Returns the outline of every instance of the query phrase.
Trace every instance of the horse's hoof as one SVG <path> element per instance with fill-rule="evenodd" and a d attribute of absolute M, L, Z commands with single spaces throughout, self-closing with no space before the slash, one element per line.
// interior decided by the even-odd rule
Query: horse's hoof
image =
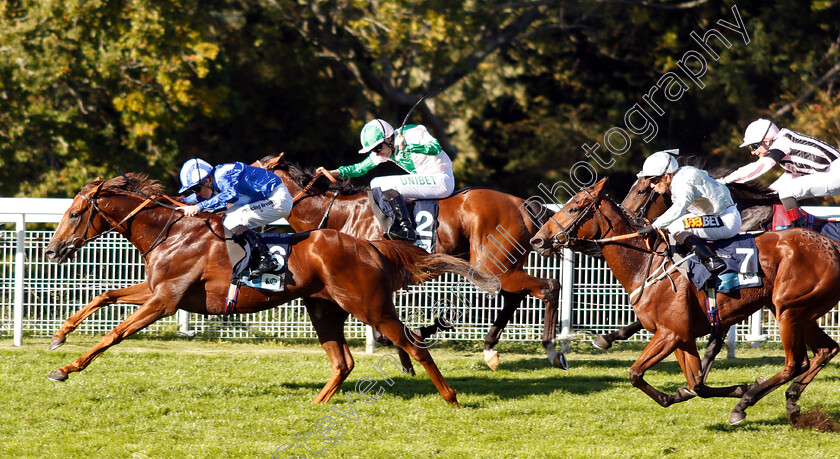
<path fill-rule="evenodd" d="M 551 364 L 555 367 L 560 368 L 564 370 L 568 370 L 568 363 L 563 353 L 557 353 L 555 343 L 551 343 L 547 345 L 546 344 L 545 348 L 548 358 Z"/>
<path fill-rule="evenodd" d="M 568 362 L 564 354 L 560 353 L 556 354 L 554 359 L 552 363 L 554 366 L 563 370 L 568 370 Z"/>
<path fill-rule="evenodd" d="M 730 425 L 736 425 L 742 422 L 746 417 L 746 413 L 742 411 L 733 411 L 730 415 L 728 421 Z"/>
<path fill-rule="evenodd" d="M 688 400 L 688 399 L 696 397 L 697 395 L 695 391 L 687 387 L 682 386 L 678 388 L 677 392 L 681 399 L 684 400 Z"/>
<path fill-rule="evenodd" d="M 68 375 L 64 373 L 59 370 L 55 370 L 48 375 L 48 379 L 57 382 L 63 382 L 67 380 L 68 379 Z"/>
<path fill-rule="evenodd" d="M 498 352 L 494 350 L 484 350 L 484 357 L 485 361 L 489 368 L 493 371 L 497 371 L 500 363 L 500 358 Z"/>
<path fill-rule="evenodd" d="M 66 340 L 66 337 L 60 336 L 62 337 L 53 337 L 51 340 L 49 350 L 51 351 L 56 349 L 64 344 Z"/>
<path fill-rule="evenodd" d="M 612 343 L 606 340 L 603 336 L 599 336 L 599 337 L 592 341 L 593 346 L 599 349 L 606 350 L 610 348 L 612 344 Z"/>
<path fill-rule="evenodd" d="M 757 377 L 756 380 L 756 385 L 765 383 L 766 382 L 766 378 L 761 377 Z"/>

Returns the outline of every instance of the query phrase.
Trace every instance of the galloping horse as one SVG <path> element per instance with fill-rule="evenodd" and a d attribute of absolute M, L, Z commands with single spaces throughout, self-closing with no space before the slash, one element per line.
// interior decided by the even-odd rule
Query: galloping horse
<path fill-rule="evenodd" d="M 161 193 L 161 184 L 142 175 L 129 174 L 106 181 L 94 180 L 81 190 L 65 214 L 46 250 L 46 256 L 53 262 L 64 263 L 89 241 L 109 231 L 118 231 L 143 254 L 147 280 L 130 287 L 104 292 L 67 320 L 53 337 L 51 350 L 60 346 L 81 321 L 103 306 L 116 303 L 141 304 L 138 309 L 106 335 L 87 353 L 70 364 L 53 371 L 48 378 L 63 382 L 71 372 L 81 371 L 108 348 L 156 321 L 181 309 L 198 314 L 223 314 L 232 271 L 220 216 L 205 214 L 188 218 L 175 208 L 153 199 Z M 448 403 L 457 406 L 456 393 L 443 378 L 427 349 L 415 345 L 416 339 L 399 319 L 392 300 L 392 293 L 410 283 L 419 283 L 447 272 L 471 276 L 477 282 L 489 281 L 479 273 L 469 273 L 469 264 L 457 258 L 440 254 L 431 255 L 409 243 L 394 241 L 367 242 L 333 230 L 322 230 L 293 235 L 288 267 L 290 279 L 285 291 L 268 296 L 248 287 L 243 287 L 236 304 L 236 313 L 250 313 L 265 310 L 302 297 L 319 339 L 331 362 L 333 374 L 312 403 L 327 402 L 352 370 L 354 363 L 344 336 L 343 325 L 349 313 L 376 329 L 409 354 L 425 368 L 439 392 Z"/>
<path fill-rule="evenodd" d="M 742 221 L 741 232 L 772 230 L 773 206 L 780 203 L 778 196 L 775 192 L 761 185 L 750 183 L 732 183 L 727 185 L 734 201 L 741 213 Z M 621 204 L 629 211 L 639 216 L 643 215 L 649 220 L 654 220 L 665 212 L 671 205 L 670 193 L 662 195 L 653 191 L 650 186 L 650 180 L 646 177 L 641 177 L 636 180 Z M 643 328 L 640 321 L 636 321 L 618 330 L 600 336 L 593 340 L 593 345 L 601 349 L 609 349 L 615 340 L 625 340 Z M 719 348 L 722 344 L 722 340 L 714 344 Z"/>
<path fill-rule="evenodd" d="M 523 268 L 530 247 L 528 241 L 543 221 L 535 221 L 533 216 L 548 216 L 550 212 L 538 204 L 494 190 L 474 188 L 453 195 L 439 201 L 439 225 L 436 230 L 436 252 L 450 254 L 466 259 L 476 270 L 496 278 L 500 283 L 504 306 L 485 338 L 485 361 L 494 371 L 499 365 L 498 352 L 494 349 L 504 328 L 527 294 L 541 299 L 544 306 L 544 331 L 542 343 L 552 364 L 561 368 L 567 368 L 565 357 L 556 351 L 555 340 L 560 284 L 556 279 L 542 279 L 527 274 Z M 273 171 L 282 179 L 293 195 L 304 192 L 303 198 L 296 202 L 287 220 L 295 231 L 311 230 L 322 226 L 339 230 L 357 237 L 370 240 L 381 239 L 382 229 L 370 207 L 366 187 L 358 188 L 344 182 L 326 187 L 315 181 L 319 177 L 314 173 L 282 159 L 282 155 L 267 157 L 253 164 Z"/>
<path fill-rule="evenodd" d="M 728 327 L 743 320 L 762 307 L 769 307 L 776 317 L 785 354 L 785 364 L 782 371 L 766 380 L 760 379 L 754 384 L 709 389 L 702 381 L 695 339 L 712 331 L 706 315 L 703 293 L 697 291 L 684 276 L 675 276 L 671 282 L 661 281 L 647 287 L 634 309 L 645 328 L 653 333 L 652 339 L 630 370 L 631 383 L 664 407 L 693 397 L 728 396 L 741 398 L 729 416 L 730 424 L 740 423 L 746 416 L 745 409 L 784 383 L 795 379 L 786 392 L 786 412 L 789 422 L 796 423 L 800 410 L 797 401 L 805 388 L 827 362 L 838 353 L 838 345 L 817 325 L 817 320 L 836 305 L 840 299 L 840 243 L 812 231 L 798 228 L 763 234 L 755 238 L 763 281 L 763 286 L 743 289 L 733 294 L 718 294 L 716 298 L 722 327 Z M 650 266 L 657 257 L 665 244 L 662 240 L 651 249 L 646 244 L 658 240 L 656 235 L 617 240 L 617 236 L 635 233 L 641 225 L 604 193 L 605 178 L 591 188 L 579 192 L 543 226 L 531 242 L 535 250 L 546 257 L 566 246 L 573 248 L 584 239 L 598 243 L 612 272 L 627 291 L 634 291 L 645 281 L 648 273 L 638 267 Z M 680 389 L 673 395 L 663 393 L 649 385 L 643 378 L 646 370 L 662 360 L 674 352 L 691 390 Z M 809 363 L 806 346 L 815 352 Z"/>

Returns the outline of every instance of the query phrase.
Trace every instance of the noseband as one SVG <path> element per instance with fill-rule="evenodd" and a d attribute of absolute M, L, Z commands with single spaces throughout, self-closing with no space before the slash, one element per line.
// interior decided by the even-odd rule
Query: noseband
<path fill-rule="evenodd" d="M 583 239 L 572 237 L 570 233 L 577 230 L 589 213 L 594 210 L 596 205 L 600 202 L 602 195 L 598 195 L 597 197 L 593 197 L 593 201 L 584 208 L 574 220 L 570 223 L 568 227 L 564 227 L 555 221 L 560 231 L 553 236 L 554 243 L 556 246 L 566 248 L 570 243 Z M 558 238 L 560 234 L 564 235 L 565 242 L 561 243 Z M 586 194 L 592 197 L 587 191 Z"/>

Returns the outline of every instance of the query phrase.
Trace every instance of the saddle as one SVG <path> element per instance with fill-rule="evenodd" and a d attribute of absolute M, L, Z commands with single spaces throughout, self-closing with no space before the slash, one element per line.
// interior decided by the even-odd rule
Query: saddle
<path fill-rule="evenodd" d="M 252 256 L 251 247 L 247 245 L 243 246 L 233 241 L 233 234 L 225 229 L 226 245 L 229 259 L 232 267 L 232 275 L 227 297 L 225 309 L 225 315 L 233 312 L 238 297 L 238 293 L 241 286 L 251 287 L 266 295 L 275 294 L 284 290 L 286 285 L 288 259 L 291 251 L 292 235 L 272 232 L 257 233 L 258 237 L 268 246 L 270 252 L 278 264 L 278 268 L 270 273 L 266 273 L 255 279 L 248 279 L 251 270 L 256 268 L 259 263 L 259 257 Z"/>
<path fill-rule="evenodd" d="M 439 199 L 431 199 L 427 200 L 413 200 L 406 203 L 413 220 L 418 237 L 414 244 L 430 253 L 435 253 L 436 233 L 438 222 L 438 207 Z M 368 189 L 368 197 L 373 212 L 383 229 L 387 230 L 393 225 L 395 216 L 390 206 L 386 203 L 381 188 Z"/>
<path fill-rule="evenodd" d="M 709 247 L 726 263 L 726 269 L 715 277 L 711 274 L 701 262 L 689 252 L 684 250 L 675 244 L 671 245 L 672 255 L 679 271 L 683 273 L 695 286 L 699 290 L 712 286 L 717 292 L 726 293 L 743 288 L 762 286 L 762 279 L 758 259 L 758 250 L 753 236 L 748 234 L 740 234 L 728 239 L 718 240 L 710 242 Z"/>

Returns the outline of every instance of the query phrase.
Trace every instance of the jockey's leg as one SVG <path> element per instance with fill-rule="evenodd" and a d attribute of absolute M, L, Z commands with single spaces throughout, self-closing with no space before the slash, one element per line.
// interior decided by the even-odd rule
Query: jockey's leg
<path fill-rule="evenodd" d="M 405 201 L 398 191 L 392 189 L 384 192 L 383 197 L 389 205 L 395 216 L 394 225 L 388 230 L 387 235 L 391 239 L 398 239 L 410 241 L 414 241 L 418 239 L 415 227 Z"/>
<path fill-rule="evenodd" d="M 251 271 L 248 277 L 252 280 L 258 278 L 263 274 L 271 272 L 275 270 L 279 267 L 278 263 L 269 251 L 268 247 L 258 236 L 254 231 L 246 227 L 241 226 L 234 229 L 234 234 L 243 239 L 247 244 L 251 246 L 253 252 L 259 259 L 258 266 Z M 241 230 L 238 235 L 236 229 Z"/>
<path fill-rule="evenodd" d="M 684 231 L 673 235 L 678 244 L 692 251 L 698 256 L 705 267 L 714 275 L 723 271 L 726 267 L 725 263 L 711 250 L 704 240 L 687 231 Z"/>

